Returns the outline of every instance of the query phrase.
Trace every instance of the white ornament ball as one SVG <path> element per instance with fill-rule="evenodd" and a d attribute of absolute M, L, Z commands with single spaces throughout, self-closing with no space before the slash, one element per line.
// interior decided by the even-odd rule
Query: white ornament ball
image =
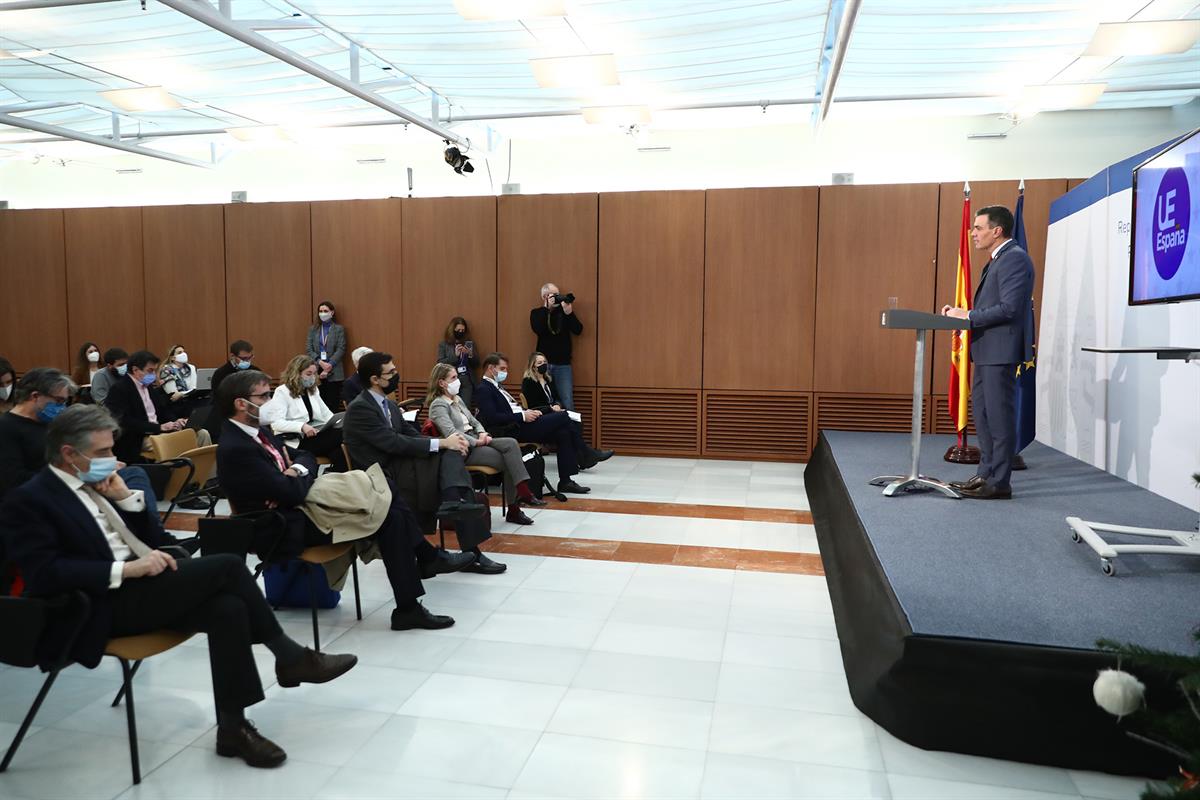
<path fill-rule="evenodd" d="M 1096 704 L 1109 713 L 1119 718 L 1135 712 L 1142 706 L 1146 687 L 1132 674 L 1119 670 L 1107 669 L 1100 671 L 1093 687 L 1093 694 Z"/>

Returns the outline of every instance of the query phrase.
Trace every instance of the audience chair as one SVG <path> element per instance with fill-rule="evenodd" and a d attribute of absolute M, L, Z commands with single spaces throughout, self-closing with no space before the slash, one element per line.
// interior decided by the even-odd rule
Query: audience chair
<path fill-rule="evenodd" d="M 90 613 L 90 601 L 85 593 L 76 591 L 56 598 L 0 597 L 0 628 L 6 632 L 0 639 L 0 662 L 19 667 L 33 667 L 39 664 L 39 643 L 49 623 L 53 620 L 64 635 L 58 652 L 42 655 L 43 668 L 48 674 L 31 707 L 24 718 L 0 765 L 0 772 L 6 771 L 60 672 L 72 663 L 69 654 L 82 627 Z M 163 630 L 140 635 L 110 639 L 104 652 L 121 662 L 123 677 L 121 688 L 113 702 L 113 708 L 125 699 L 132 779 L 135 785 L 141 782 L 139 751 L 136 735 L 136 722 L 132 683 L 137 670 L 143 660 L 171 649 L 189 639 L 194 634 Z"/>
<path fill-rule="evenodd" d="M 215 476 L 217 445 L 197 447 L 195 430 L 185 429 L 149 437 L 151 447 L 150 454 L 156 464 L 148 466 L 170 470 L 167 483 L 161 497 L 171 503 L 162 518 L 164 525 L 177 505 L 199 499 L 208 501 L 207 516 L 214 516 L 216 504 L 221 495 Z"/>
<path fill-rule="evenodd" d="M 245 559 L 253 549 L 255 540 L 269 542 L 264 552 L 256 552 L 259 562 L 253 571 L 256 581 L 268 565 L 285 563 L 289 559 L 275 557 L 274 551 L 285 530 L 286 521 L 278 512 L 268 511 L 231 516 L 227 519 L 201 519 L 197 528 L 201 554 L 230 553 Z M 314 566 L 323 566 L 355 550 L 355 542 L 308 546 L 293 558 L 302 563 L 308 584 L 313 635 L 313 649 L 319 651 L 320 645 L 317 609 L 318 574 Z M 351 573 L 354 586 L 356 618 L 362 621 L 361 594 L 356 555 L 351 560 Z"/>

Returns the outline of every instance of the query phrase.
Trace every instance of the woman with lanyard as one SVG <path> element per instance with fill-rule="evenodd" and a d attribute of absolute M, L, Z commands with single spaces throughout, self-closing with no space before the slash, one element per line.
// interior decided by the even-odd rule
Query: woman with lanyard
<path fill-rule="evenodd" d="M 309 329 L 306 349 L 307 355 L 317 364 L 320 395 L 329 409 L 337 410 L 341 408 L 341 392 L 344 375 L 343 361 L 346 354 L 346 337 L 344 327 L 333 321 L 336 310 L 332 302 L 323 300 L 317 307 L 318 322 Z"/>
<path fill-rule="evenodd" d="M 445 330 L 443 340 L 438 344 L 437 363 L 446 364 L 455 368 L 460 384 L 459 397 L 464 407 L 469 410 L 473 409 L 473 394 L 476 383 L 474 372 L 480 364 L 466 320 L 459 315 L 451 319 Z"/>

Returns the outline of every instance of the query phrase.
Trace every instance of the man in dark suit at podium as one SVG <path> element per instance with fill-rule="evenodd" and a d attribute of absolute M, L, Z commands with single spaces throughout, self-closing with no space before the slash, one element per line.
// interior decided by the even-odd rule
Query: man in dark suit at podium
<path fill-rule="evenodd" d="M 1034 330 L 1031 301 L 1034 282 L 1034 268 L 1029 255 L 1011 239 L 1014 221 L 1011 211 L 1003 206 L 989 206 L 977 211 L 972 229 L 972 237 L 976 250 L 990 250 L 990 259 L 982 271 L 971 311 L 946 305 L 942 314 L 970 321 L 970 353 L 974 371 L 972 383 L 973 414 L 981 455 L 977 474 L 968 481 L 951 483 L 965 496 L 976 499 L 1009 499 L 1012 495 L 1010 481 L 1016 441 L 1015 387 L 1017 364 L 1033 359 Z"/>

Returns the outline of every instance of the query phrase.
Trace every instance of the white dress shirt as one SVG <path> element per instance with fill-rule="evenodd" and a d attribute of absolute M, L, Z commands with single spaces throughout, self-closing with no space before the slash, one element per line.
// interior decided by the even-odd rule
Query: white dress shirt
<path fill-rule="evenodd" d="M 111 569 L 109 585 L 110 590 L 119 588 L 122 582 L 123 564 L 134 557 L 132 551 L 109 522 L 107 517 L 90 494 L 84 491 L 85 484 L 77 477 L 51 464 L 51 470 L 72 492 L 93 518 L 104 535 L 113 554 L 114 562 Z M 143 512 L 145 508 L 144 493 L 140 490 L 131 490 L 131 496 L 116 502 L 116 508 L 131 513 Z M 109 502 L 102 498 L 100 502 Z"/>
<path fill-rule="evenodd" d="M 496 386 L 503 396 L 508 402 L 512 411 L 516 414 L 521 415 L 524 419 L 524 410 L 511 394 L 509 393 L 492 378 L 484 375 L 484 379 Z"/>

